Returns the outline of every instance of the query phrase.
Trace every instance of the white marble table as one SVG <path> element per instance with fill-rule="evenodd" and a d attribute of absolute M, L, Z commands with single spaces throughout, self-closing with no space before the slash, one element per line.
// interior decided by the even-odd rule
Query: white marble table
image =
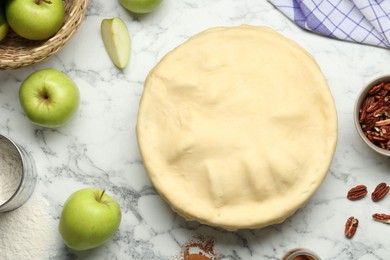
<path fill-rule="evenodd" d="M 84 22 L 78 32 L 58 54 L 40 64 L 16 70 L 0 72 L 0 132 L 7 135 L 30 151 L 36 162 L 39 178 L 34 194 L 40 194 L 50 202 L 52 216 L 57 224 L 64 200 L 73 192 L 82 187 L 92 187 L 104 189 L 118 200 L 122 208 L 123 218 L 119 229 L 111 241 L 96 249 L 81 253 L 73 252 L 60 243 L 50 259 L 177 259 L 183 244 L 197 234 L 214 238 L 218 259 L 279 259 L 287 251 L 297 246 L 312 249 L 324 259 L 390 259 L 390 226 L 372 221 L 371 214 L 377 212 L 390 213 L 390 198 L 374 204 L 369 198 L 360 201 L 352 202 L 345 199 L 348 189 L 358 184 L 366 184 L 371 190 L 380 182 L 390 180 L 390 160 L 374 154 L 359 138 L 354 128 L 352 114 L 355 99 L 362 86 L 373 78 L 390 72 L 390 50 L 329 39 L 301 30 L 266 1 L 244 0 L 165 0 L 158 10 L 152 14 L 136 17 L 123 9 L 117 1 L 92 0 L 89 4 Z M 153 188 L 144 170 L 136 142 L 135 127 L 139 100 L 142 93 L 144 79 L 149 71 L 164 54 L 194 34 L 210 27 L 237 25 L 242 24 L 269 26 L 298 43 L 314 56 L 327 79 L 335 100 L 339 119 L 339 138 L 335 156 L 328 175 L 323 183 L 305 207 L 281 224 L 258 230 L 243 230 L 231 232 L 187 222 L 170 210 Z M 67 126 L 54 130 L 44 129 L 31 125 L 22 111 L 18 99 L 18 89 L 22 80 L 34 70 L 49 67 L 64 71 L 78 84 L 81 94 L 81 103 L 78 114 Z M 127 23 L 132 39 L 132 50 L 130 65 L 123 72 L 115 68 L 104 51 L 100 33 L 101 19 L 119 16 Z M 343 235 L 345 220 L 352 215 L 360 219 L 360 225 L 354 239 L 348 240 Z"/>

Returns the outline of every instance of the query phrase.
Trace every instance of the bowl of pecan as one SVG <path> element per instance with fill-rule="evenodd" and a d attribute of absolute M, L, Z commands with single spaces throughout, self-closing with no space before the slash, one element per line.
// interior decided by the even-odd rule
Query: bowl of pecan
<path fill-rule="evenodd" d="M 361 90 L 355 103 L 354 112 L 354 122 L 358 133 L 364 142 L 375 151 L 386 156 L 390 156 L 390 75 L 386 75 L 375 79 L 370 82 Z"/>

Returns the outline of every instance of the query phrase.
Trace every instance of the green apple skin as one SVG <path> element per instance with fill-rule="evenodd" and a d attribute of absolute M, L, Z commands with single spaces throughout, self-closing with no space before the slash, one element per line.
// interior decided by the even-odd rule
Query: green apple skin
<path fill-rule="evenodd" d="M 140 14 L 149 13 L 155 10 L 161 4 L 162 0 L 119 0 L 121 5 L 131 12 Z"/>
<path fill-rule="evenodd" d="M 78 109 L 80 98 L 79 90 L 76 84 L 65 74 L 57 70 L 48 68 L 35 71 L 27 77 L 22 83 L 19 90 L 19 99 L 23 110 L 31 122 L 36 125 L 48 128 L 56 128 L 64 125 L 69 122 Z"/>
<path fill-rule="evenodd" d="M 20 36 L 30 40 L 46 40 L 55 34 L 61 27 L 64 21 L 65 10 L 64 5 L 62 0 L 7 0 L 5 10 L 7 20 L 10 27 Z"/>
<path fill-rule="evenodd" d="M 104 193 L 99 202 L 99 199 L 103 191 L 91 188 L 85 188 L 75 192 L 69 197 L 65 203 L 61 214 L 59 226 L 59 231 L 66 245 L 73 250 L 80 251 L 95 248 L 107 242 L 113 235 L 119 227 L 121 219 L 121 210 L 119 205 L 112 197 L 105 193 Z"/>
<path fill-rule="evenodd" d="M 8 32 L 9 28 L 9 26 L 5 18 L 4 9 L 3 11 L 2 6 L 0 6 L 0 41 L 2 41 L 4 39 Z"/>

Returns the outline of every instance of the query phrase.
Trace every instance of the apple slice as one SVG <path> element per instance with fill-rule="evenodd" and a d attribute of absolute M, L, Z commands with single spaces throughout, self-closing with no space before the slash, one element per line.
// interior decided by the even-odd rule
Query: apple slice
<path fill-rule="evenodd" d="M 126 24 L 118 17 L 108 19 L 103 19 L 101 23 L 101 33 L 104 45 L 107 52 L 109 56 L 112 61 L 118 68 L 122 69 L 126 67 L 129 61 L 131 45 L 130 36 Z"/>
<path fill-rule="evenodd" d="M 9 28 L 9 26 L 6 20 L 4 13 L 4 11 L 0 5 L 0 41 L 2 41 L 4 39 L 8 32 Z"/>

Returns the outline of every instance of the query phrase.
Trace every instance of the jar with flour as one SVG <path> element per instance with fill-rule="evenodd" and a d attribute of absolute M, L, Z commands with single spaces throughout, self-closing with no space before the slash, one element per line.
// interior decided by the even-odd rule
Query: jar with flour
<path fill-rule="evenodd" d="M 0 134 L 0 212 L 5 212 L 13 210 L 19 207 L 28 200 L 34 189 L 36 181 L 37 175 L 34 161 L 24 148 L 18 145 L 5 136 Z"/>

